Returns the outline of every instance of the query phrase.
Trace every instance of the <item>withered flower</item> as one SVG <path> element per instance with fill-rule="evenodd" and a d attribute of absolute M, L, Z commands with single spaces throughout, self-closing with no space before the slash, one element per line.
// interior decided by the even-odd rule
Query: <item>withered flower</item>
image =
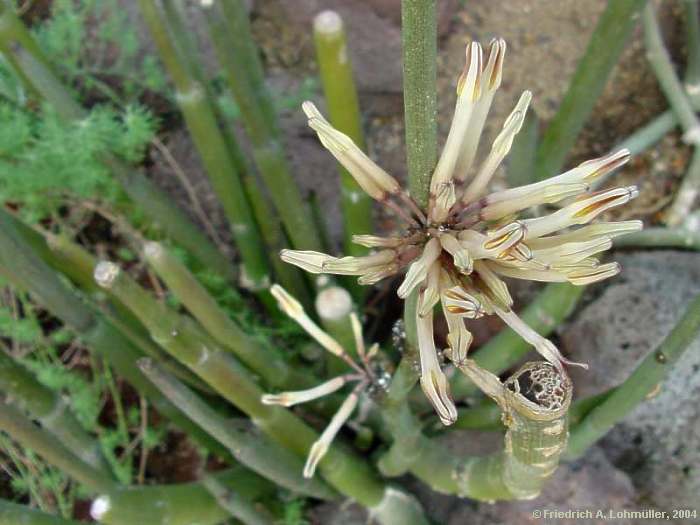
<path fill-rule="evenodd" d="M 350 383 L 355 383 L 354 387 L 339 408 L 317 441 L 312 445 L 303 472 L 304 477 L 312 477 L 318 464 L 327 452 L 334 438 L 342 426 L 349 418 L 357 406 L 361 393 L 371 386 L 376 387 L 385 387 L 385 378 L 377 375 L 371 363 L 380 348 L 376 343 L 366 350 L 360 320 L 354 312 L 350 314 L 356 349 L 359 362 L 355 362 L 340 344 L 331 336 L 314 323 L 306 313 L 300 303 L 279 285 L 272 285 L 271 292 L 276 299 L 281 310 L 295 321 L 325 349 L 347 363 L 352 371 L 329 380 L 315 387 L 305 390 L 262 395 L 261 403 L 287 407 L 314 400 L 337 391 Z"/>
<path fill-rule="evenodd" d="M 356 243 L 377 250 L 368 256 L 338 258 L 315 252 L 282 250 L 282 259 L 310 272 L 359 276 L 360 284 L 372 284 L 407 269 L 406 275 L 397 292 L 401 299 L 418 290 L 417 318 L 422 388 L 445 425 L 455 422 L 456 412 L 447 381 L 439 363 L 433 339 L 432 310 L 439 301 L 449 329 L 447 354 L 458 365 L 465 360 L 472 338 L 463 320 L 496 314 L 563 373 L 563 363 L 569 364 L 553 343 L 537 334 L 512 311 L 513 301 L 503 277 L 549 282 L 569 282 L 575 285 L 586 285 L 613 276 L 621 270 L 617 263 L 601 264 L 595 256 L 611 247 L 612 237 L 641 229 L 641 221 L 608 222 L 585 226 L 605 211 L 628 202 L 638 195 L 635 186 L 591 192 L 592 183 L 628 161 L 630 152 L 624 149 L 584 163 L 548 180 L 485 195 L 488 183 L 510 149 L 514 138 L 522 126 L 532 93 L 524 91 L 482 162 L 475 162 L 480 136 L 496 90 L 500 84 L 506 44 L 501 38 L 491 42 L 486 62 L 479 43 L 468 44 L 466 67 L 458 82 L 456 109 L 447 140 L 432 177 L 428 208 L 423 211 L 395 179 L 374 163 L 348 137 L 332 127 L 310 101 L 302 104 L 310 124 L 326 147 L 371 197 L 388 207 L 406 222 L 406 229 L 399 235 L 384 237 L 364 234 L 353 237 Z M 519 218 L 519 214 L 530 207 L 559 203 L 558 210 L 538 218 Z"/>

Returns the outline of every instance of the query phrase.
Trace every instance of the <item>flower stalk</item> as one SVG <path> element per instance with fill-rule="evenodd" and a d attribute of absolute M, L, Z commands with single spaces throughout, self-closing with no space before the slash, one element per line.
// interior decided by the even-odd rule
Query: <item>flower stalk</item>
<path fill-rule="evenodd" d="M 318 14 L 314 20 L 313 25 L 316 54 L 324 94 L 331 124 L 337 129 L 348 136 L 361 148 L 365 148 L 357 91 L 352 72 L 352 67 L 348 53 L 343 20 L 335 11 L 327 10 Z M 352 243 L 352 235 L 356 232 L 372 232 L 372 201 L 361 189 L 349 172 L 340 167 L 341 208 L 344 219 L 344 252 L 354 256 L 364 255 L 368 252 L 367 248 Z"/>
<path fill-rule="evenodd" d="M 406 143 L 408 174 L 408 185 L 411 196 L 422 209 L 428 204 L 430 182 L 437 158 L 437 91 L 436 87 L 437 47 L 437 21 L 435 0 L 401 0 L 403 56 L 403 85 Z"/>

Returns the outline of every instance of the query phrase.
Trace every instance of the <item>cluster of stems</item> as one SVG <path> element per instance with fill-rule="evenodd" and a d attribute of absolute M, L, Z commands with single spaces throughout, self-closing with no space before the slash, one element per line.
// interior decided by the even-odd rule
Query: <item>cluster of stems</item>
<path fill-rule="evenodd" d="M 319 500 L 350 499 L 362 504 L 381 525 L 427 525 L 421 506 L 406 490 L 386 479 L 410 473 L 438 491 L 485 501 L 535 498 L 563 457 L 577 457 L 635 407 L 658 385 L 700 330 L 700 298 L 695 300 L 668 338 L 636 368 L 628 380 L 609 392 L 571 404 L 572 385 L 562 370 L 547 363 L 527 363 L 502 382 L 498 376 L 519 364 L 531 346 L 508 328 L 458 364 L 451 391 L 457 401 L 478 400 L 473 408 L 461 408 L 457 426 L 465 428 L 505 427 L 503 450 L 486 457 L 456 457 L 442 448 L 439 435 L 426 434 L 425 401 L 412 397 L 418 379 L 415 294 L 406 300 L 404 352 L 385 394 L 370 398 L 353 426 L 380 440 L 376 465 L 337 438 L 317 465 L 319 475 L 305 479 L 303 459 L 319 438 L 315 418 L 263 402 L 264 391 L 310 389 L 318 379 L 267 341 L 250 336 L 222 309 L 190 270 L 157 241 L 143 244 L 142 258 L 188 313 L 158 300 L 129 273 L 108 260 L 98 262 L 90 252 L 67 237 L 28 227 L 3 208 L 0 212 L 0 275 L 59 319 L 154 406 L 159 413 L 209 451 L 235 466 L 217 473 L 202 473 L 200 481 L 170 486 L 122 486 L 115 480 L 94 436 L 82 428 L 67 402 L 43 384 L 13 356 L 0 351 L 0 429 L 22 445 L 31 449 L 97 496 L 90 512 L 104 524 L 215 525 L 233 517 L 246 525 L 274 524 L 274 512 L 260 503 L 275 501 L 277 487 Z M 250 163 L 222 116 L 187 27 L 183 2 L 139 0 L 139 7 L 175 89 L 176 99 L 203 165 L 226 215 L 241 259 L 240 281 L 271 308 L 268 286 L 275 278 L 307 307 L 317 290 L 316 311 L 326 330 L 344 349 L 357 344 L 353 300 L 339 286 L 311 286 L 296 269 L 269 256 L 284 246 L 320 250 L 321 236 L 290 170 L 277 117 L 242 0 L 203 2 L 201 7 L 226 84 L 237 103 L 253 155 Z M 520 184 L 547 176 L 561 168 L 642 10 L 649 58 L 672 107 L 623 143 L 637 153 L 680 124 L 686 140 L 695 145 L 700 131 L 694 111 L 700 102 L 700 40 L 696 2 L 685 2 L 694 19 L 688 22 L 689 63 L 684 85 L 677 79 L 663 47 L 653 13 L 644 0 L 610 1 L 598 24 L 559 111 L 539 142 L 536 119 L 527 121 L 514 151 L 513 176 Z M 436 97 L 436 0 L 402 0 L 404 93 L 409 190 L 416 203 L 426 209 L 437 152 Z M 333 125 L 363 146 L 360 113 L 341 18 L 326 11 L 316 18 L 313 29 L 324 93 Z M 173 241 L 189 250 L 202 264 L 233 280 L 233 267 L 214 245 L 139 171 L 110 156 L 103 159 L 137 207 L 147 213 Z M 79 120 L 86 115 L 7 3 L 0 3 L 0 50 L 38 99 L 48 102 L 67 120 Z M 550 333 L 574 310 L 583 289 L 567 284 L 550 284 L 520 313 L 523 320 L 542 336 Z M 371 204 L 349 174 L 339 172 L 346 234 L 371 232 Z M 698 233 L 683 229 L 654 228 L 617 240 L 615 246 L 668 246 L 700 250 Z M 75 523 L 0 501 L 0 522 L 69 525 Z M 698 187 L 698 148 L 667 221 L 672 224 L 689 209 Z M 341 404 L 335 396 L 314 403 L 315 417 L 334 414 Z M 325 366 L 330 374 L 347 374 L 347 361 L 329 359 Z M 214 397 L 233 406 L 225 411 L 210 403 Z"/>

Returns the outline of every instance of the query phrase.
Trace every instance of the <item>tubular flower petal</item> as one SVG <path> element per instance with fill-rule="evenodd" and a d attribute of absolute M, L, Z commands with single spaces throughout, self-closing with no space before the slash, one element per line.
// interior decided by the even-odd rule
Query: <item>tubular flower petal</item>
<path fill-rule="evenodd" d="M 380 201 L 385 199 L 387 194 L 396 194 L 400 189 L 400 185 L 395 179 L 378 166 L 361 151 L 348 136 L 340 132 L 331 126 L 312 103 L 307 101 L 303 103 L 302 107 L 309 120 L 309 126 L 316 131 L 322 143 L 336 158 L 353 177 L 364 191 L 373 198 Z"/>
<path fill-rule="evenodd" d="M 426 396 L 433 406 L 444 425 L 451 425 L 457 420 L 457 411 L 451 396 L 449 385 L 447 378 L 441 369 L 438 361 L 437 354 L 433 339 L 433 316 L 431 310 L 426 316 L 417 318 L 417 326 L 421 371 L 420 384 Z"/>

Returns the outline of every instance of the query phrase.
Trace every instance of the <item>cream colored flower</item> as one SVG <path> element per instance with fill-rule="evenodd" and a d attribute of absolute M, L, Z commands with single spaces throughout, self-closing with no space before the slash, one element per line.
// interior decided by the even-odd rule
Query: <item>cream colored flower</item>
<path fill-rule="evenodd" d="M 371 197 L 386 205 L 407 222 L 405 233 L 388 238 L 365 234 L 353 236 L 356 243 L 379 250 L 367 256 L 337 258 L 314 252 L 282 250 L 282 259 L 311 272 L 358 276 L 360 284 L 371 284 L 407 269 L 397 294 L 403 299 L 416 289 L 419 295 L 417 314 L 422 386 L 444 424 L 451 424 L 457 416 L 449 391 L 449 385 L 439 363 L 432 333 L 433 308 L 439 301 L 449 329 L 447 354 L 458 365 L 465 361 L 472 337 L 463 321 L 485 315 L 497 315 L 563 373 L 565 364 L 575 364 L 564 359 L 553 343 L 538 335 L 515 314 L 504 277 L 549 282 L 567 282 L 582 286 L 611 277 L 621 270 L 617 263 L 600 264 L 597 255 L 610 248 L 612 237 L 641 229 L 640 220 L 586 225 L 607 210 L 625 204 L 638 195 L 635 187 L 616 188 L 592 193 L 590 184 L 628 161 L 630 153 L 625 149 L 585 162 L 555 178 L 485 195 L 488 184 L 509 150 L 524 121 L 532 93 L 524 91 L 481 163 L 476 163 L 478 142 L 495 93 L 500 84 L 506 45 L 502 38 L 491 42 L 485 62 L 480 44 L 467 45 L 465 70 L 459 79 L 455 112 L 447 140 L 432 177 L 428 208 L 422 211 L 397 182 L 356 147 L 349 138 L 333 128 L 310 102 L 303 103 L 311 127 L 317 132 L 321 141 Z M 518 218 L 519 213 L 531 207 L 559 203 L 558 210 L 537 218 Z"/>

